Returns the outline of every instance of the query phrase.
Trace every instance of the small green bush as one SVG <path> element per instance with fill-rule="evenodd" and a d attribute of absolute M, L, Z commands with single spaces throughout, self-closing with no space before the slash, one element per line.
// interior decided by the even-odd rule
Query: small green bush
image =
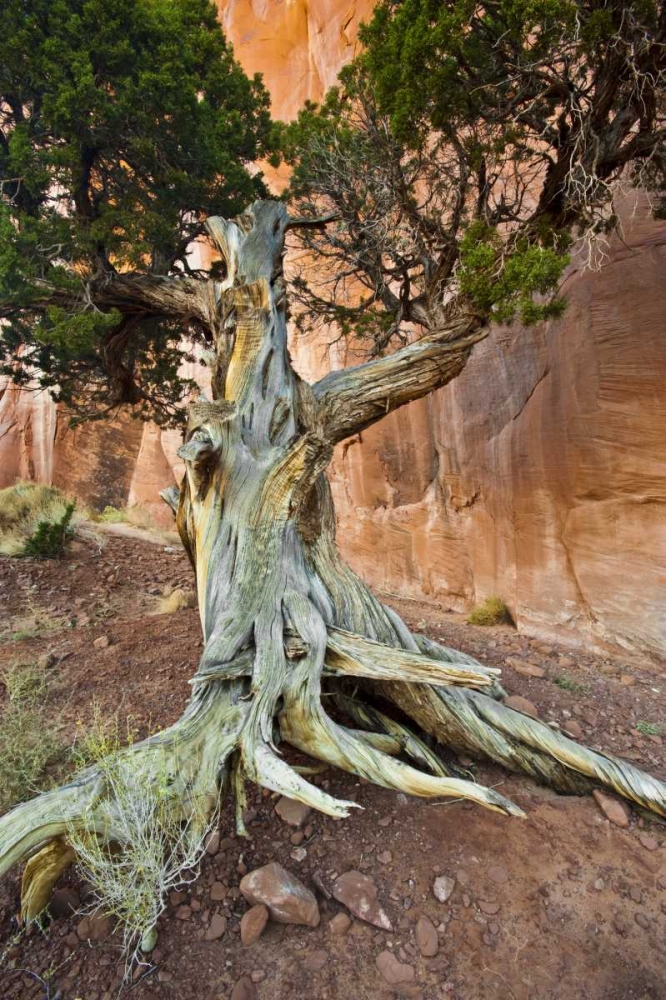
<path fill-rule="evenodd" d="M 585 694 L 589 692 L 589 685 L 582 683 L 580 683 L 570 678 L 567 674 L 565 674 L 554 677 L 553 682 L 562 689 L 575 694 Z"/>
<path fill-rule="evenodd" d="M 501 598 L 495 597 L 490 597 L 472 610 L 467 620 L 469 624 L 483 626 L 488 626 L 506 624 L 513 625 L 514 623 L 507 605 Z"/>
<path fill-rule="evenodd" d="M 122 523 L 128 520 L 127 514 L 123 511 L 111 505 L 107 505 L 101 513 L 96 518 L 97 521 L 105 523 Z"/>
<path fill-rule="evenodd" d="M 651 735 L 662 736 L 666 731 L 666 727 L 656 723 L 652 723 L 644 721 L 639 721 L 636 725 L 637 731 L 646 736 L 653 736 Z"/>
<path fill-rule="evenodd" d="M 54 559 L 62 557 L 64 553 L 68 536 L 71 532 L 70 525 L 75 507 L 75 502 L 69 502 L 61 518 L 55 522 L 39 521 L 35 533 L 28 538 L 23 551 L 23 555 L 41 559 Z"/>

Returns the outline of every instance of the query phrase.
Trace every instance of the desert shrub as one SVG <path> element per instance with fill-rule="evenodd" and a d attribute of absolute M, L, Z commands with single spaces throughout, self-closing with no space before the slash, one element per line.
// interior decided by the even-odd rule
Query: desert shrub
<path fill-rule="evenodd" d="M 575 681 L 567 673 L 553 677 L 553 682 L 563 690 L 565 690 L 573 694 L 585 694 L 589 692 L 589 685 Z"/>
<path fill-rule="evenodd" d="M 177 588 L 169 593 L 166 593 L 157 600 L 157 614 L 168 614 L 173 613 L 185 608 L 191 608 L 196 606 L 196 596 L 194 591 Z"/>
<path fill-rule="evenodd" d="M 211 825 L 195 806 L 185 820 L 174 799 L 166 763 L 161 772 L 152 770 L 150 777 L 123 754 L 117 728 L 96 730 L 94 726 L 85 748 L 88 765 L 94 763 L 104 780 L 113 818 L 114 835 L 123 850 L 116 850 L 116 843 L 103 842 L 96 834 L 95 826 L 71 827 L 67 839 L 76 852 L 79 871 L 91 888 L 89 912 L 102 911 L 116 918 L 122 929 L 127 974 L 141 951 L 151 951 L 157 940 L 156 922 L 166 907 L 169 891 L 195 880 Z"/>
<path fill-rule="evenodd" d="M 75 502 L 69 502 L 61 518 L 55 522 L 43 521 L 39 522 L 34 534 L 28 538 L 23 550 L 23 555 L 42 559 L 53 559 L 62 557 L 64 553 L 68 536 L 71 532 L 70 526 L 75 507 Z"/>
<path fill-rule="evenodd" d="M 46 711 L 45 703 L 49 684 L 46 669 L 36 664 L 15 664 L 5 670 L 0 677 L 6 691 L 7 699 L 0 718 L 0 813 L 50 785 L 50 770 L 62 757 L 63 745 L 57 733 L 52 715 Z"/>
<path fill-rule="evenodd" d="M 500 597 L 490 597 L 474 608 L 468 617 L 468 623 L 481 626 L 489 626 L 503 624 L 508 624 L 512 625 L 513 621 L 507 605 Z"/>
<path fill-rule="evenodd" d="M 95 520 L 104 523 L 122 523 L 128 520 L 126 512 L 111 505 L 107 505 L 102 512 L 95 516 Z"/>
<path fill-rule="evenodd" d="M 666 732 L 666 727 L 660 724 L 643 721 L 638 721 L 635 727 L 637 731 L 646 736 L 663 736 Z"/>
<path fill-rule="evenodd" d="M 85 511 L 74 509 L 73 501 L 55 487 L 32 483 L 19 482 L 0 491 L 0 555 L 15 556 L 41 553 L 32 551 L 26 553 L 26 548 L 57 546 L 62 533 L 79 532 L 80 523 L 85 517 Z"/>

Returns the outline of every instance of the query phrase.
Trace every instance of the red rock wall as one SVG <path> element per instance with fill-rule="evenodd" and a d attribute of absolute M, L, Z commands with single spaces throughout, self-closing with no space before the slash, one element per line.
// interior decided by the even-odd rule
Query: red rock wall
<path fill-rule="evenodd" d="M 449 388 L 404 409 L 337 450 L 332 475 L 340 522 L 339 541 L 346 557 L 371 584 L 386 591 L 464 609 L 493 593 L 505 597 L 522 628 L 538 634 L 619 645 L 654 656 L 666 649 L 666 455 L 665 408 L 666 343 L 662 331 L 666 305 L 664 276 L 666 226 L 648 222 L 642 208 L 600 273 L 571 272 L 567 284 L 570 305 L 563 320 L 528 332 L 518 328 L 499 331 L 477 349 L 465 371 Z M 127 501 L 147 507 L 165 524 L 170 515 L 156 495 L 180 470 L 175 454 L 179 436 L 126 420 L 109 427 L 98 425 L 68 432 L 44 395 L 22 395 L 9 388 L 0 399 L 0 486 L 20 476 L 54 481 L 98 505 Z M 261 71 L 271 91 L 276 116 L 291 117 L 308 97 L 318 99 L 335 79 L 339 67 L 353 55 L 358 22 L 371 8 L 369 0 L 345 6 L 334 0 L 231 0 L 219 4 L 222 23 L 247 71 Z M 304 340 L 293 345 L 296 363 L 305 376 L 316 377 L 323 372 L 323 344 Z"/>

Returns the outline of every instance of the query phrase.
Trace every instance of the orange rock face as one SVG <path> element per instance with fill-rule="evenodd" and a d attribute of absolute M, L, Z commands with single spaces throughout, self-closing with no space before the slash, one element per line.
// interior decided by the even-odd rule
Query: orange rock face
<path fill-rule="evenodd" d="M 504 597 L 522 628 L 535 634 L 613 645 L 655 656 L 666 649 L 666 393 L 666 343 L 662 330 L 666 306 L 666 225 L 649 221 L 643 204 L 632 221 L 629 205 L 623 243 L 617 240 L 603 269 L 595 274 L 573 269 L 565 285 L 570 304 L 563 320 L 529 330 L 499 330 L 476 349 L 464 373 L 445 390 L 400 411 L 337 450 L 332 470 L 342 552 L 358 572 L 376 588 L 464 609 L 492 594 Z M 183 471 L 175 455 L 179 435 L 127 420 L 68 431 L 47 397 L 0 388 L 0 486 L 20 476 L 52 481 L 98 505 L 127 503 L 143 505 L 164 525 L 172 517 L 156 494 Z M 247 72 L 262 72 L 273 97 L 275 116 L 291 118 L 306 98 L 319 99 L 353 53 L 358 23 L 372 9 L 369 0 L 344 5 L 335 0 L 231 0 L 218 3 L 223 26 Z M 297 367 L 308 378 L 322 374 L 322 345 L 309 340 L 293 343 Z"/>

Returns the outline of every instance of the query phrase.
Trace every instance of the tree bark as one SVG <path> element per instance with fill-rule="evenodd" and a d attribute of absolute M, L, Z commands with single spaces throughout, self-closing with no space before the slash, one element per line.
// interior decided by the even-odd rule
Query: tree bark
<path fill-rule="evenodd" d="M 642 806 L 666 816 L 666 787 L 625 762 L 592 751 L 503 706 L 497 673 L 469 657 L 412 634 L 392 610 L 382 605 L 340 557 L 336 547 L 334 510 L 325 471 L 335 443 L 366 426 L 389 410 L 431 390 L 461 371 L 474 343 L 487 334 L 472 317 L 459 317 L 446 332 L 424 339 L 387 358 L 328 376 L 312 389 L 293 370 L 287 348 L 286 296 L 282 270 L 284 232 L 293 223 L 281 202 L 259 202 L 237 220 L 209 219 L 209 233 L 227 265 L 227 277 L 206 293 L 215 307 L 210 327 L 216 350 L 211 399 L 201 398 L 190 406 L 186 440 L 179 452 L 187 467 L 179 492 L 168 491 L 164 499 L 175 509 L 178 529 L 195 571 L 204 644 L 190 703 L 180 721 L 166 731 L 122 752 L 117 761 L 126 787 L 162 795 L 167 774 L 166 805 L 180 821 L 197 815 L 191 834 L 200 836 L 216 810 L 226 777 L 232 777 L 238 798 L 237 822 L 242 833 L 243 781 L 247 779 L 335 816 L 345 816 L 357 804 L 334 798 L 289 766 L 275 748 L 281 739 L 314 757 L 384 786 L 421 796 L 462 796 L 499 812 L 520 817 L 522 811 L 498 793 L 452 774 L 423 736 L 528 773 L 570 792 L 605 783 Z M 23 917 L 32 918 L 45 904 L 55 881 L 72 856 L 67 841 L 74 830 L 123 846 L 122 805 L 101 768 L 93 766 L 68 785 L 17 807 L 0 820 L 0 872 L 28 857 L 22 903 Z M 334 720 L 321 703 L 323 685 L 349 724 Z"/>

